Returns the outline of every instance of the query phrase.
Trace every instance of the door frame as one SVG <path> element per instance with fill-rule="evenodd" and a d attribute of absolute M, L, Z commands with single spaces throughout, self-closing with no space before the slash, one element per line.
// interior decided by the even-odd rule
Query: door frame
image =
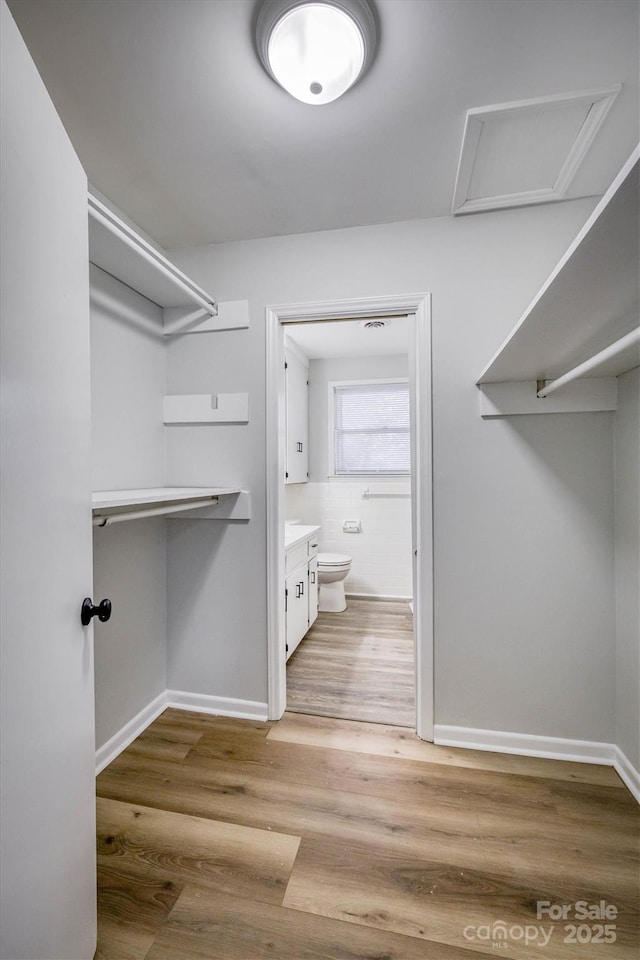
<path fill-rule="evenodd" d="M 284 569 L 284 491 L 285 425 L 284 330 L 286 323 L 315 322 L 325 320 L 355 320 L 364 318 L 405 315 L 413 318 L 409 355 L 412 432 L 412 474 L 411 478 L 412 514 L 414 623 L 416 702 L 416 732 L 420 738 L 432 741 L 434 720 L 433 551 L 432 393 L 431 386 L 431 296 L 425 292 L 333 301 L 320 301 L 266 306 L 266 359 L 267 599 L 268 719 L 279 720 L 286 709 L 286 675 Z"/>

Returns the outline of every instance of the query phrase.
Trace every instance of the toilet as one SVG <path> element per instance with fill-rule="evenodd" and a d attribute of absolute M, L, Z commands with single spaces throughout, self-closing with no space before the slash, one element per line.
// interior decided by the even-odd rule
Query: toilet
<path fill-rule="evenodd" d="M 349 555 L 335 553 L 319 553 L 318 558 L 319 610 L 325 612 L 343 612 L 346 608 L 344 582 L 350 571 L 352 559 Z"/>

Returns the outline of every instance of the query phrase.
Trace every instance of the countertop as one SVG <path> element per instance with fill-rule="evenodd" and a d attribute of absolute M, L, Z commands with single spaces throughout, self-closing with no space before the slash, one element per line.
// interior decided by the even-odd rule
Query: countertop
<path fill-rule="evenodd" d="M 321 528 L 320 526 L 297 524 L 289 524 L 285 523 L 285 553 L 317 534 Z"/>

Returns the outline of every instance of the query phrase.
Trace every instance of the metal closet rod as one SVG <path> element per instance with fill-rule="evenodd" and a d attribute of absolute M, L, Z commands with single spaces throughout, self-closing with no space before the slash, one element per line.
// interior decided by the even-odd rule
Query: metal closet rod
<path fill-rule="evenodd" d="M 602 363 L 613 358 L 637 342 L 640 343 L 640 327 L 632 331 L 598 353 L 558 378 L 550 381 L 536 393 L 538 398 L 545 398 L 570 382 L 586 375 Z"/>
<path fill-rule="evenodd" d="M 144 259 L 186 293 L 190 299 L 198 304 L 211 316 L 217 316 L 218 311 L 217 304 L 213 301 L 208 300 L 191 287 L 188 282 L 171 269 L 161 258 L 159 253 L 155 254 L 148 250 L 134 237 L 129 235 L 117 224 L 93 205 L 96 201 L 90 197 L 88 210 L 91 217 L 100 223 L 110 232 L 116 236 L 138 255 Z"/>
<path fill-rule="evenodd" d="M 159 506 L 140 510 L 130 511 L 104 516 L 98 515 L 93 517 L 92 522 L 93 526 L 103 527 L 111 525 L 115 523 L 164 515 L 204 507 L 208 507 L 216 505 L 219 501 L 218 497 L 210 497 L 197 500 L 187 501 L 169 506 Z"/>

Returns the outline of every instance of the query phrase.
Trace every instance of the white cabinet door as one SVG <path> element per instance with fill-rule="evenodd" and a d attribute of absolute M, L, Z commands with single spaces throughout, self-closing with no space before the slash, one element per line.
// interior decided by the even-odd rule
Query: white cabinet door
<path fill-rule="evenodd" d="M 309 584 L 308 595 L 308 627 L 310 628 L 317 618 L 318 614 L 318 582 L 317 578 L 318 564 L 317 555 L 309 560 L 308 567 Z"/>
<path fill-rule="evenodd" d="M 80 626 L 80 604 L 92 591 L 92 564 L 87 185 L 85 176 L 4 0 L 0 0 L 2 126 L 1 149 L 2 195 L 2 275 L 1 336 L 2 427 L 1 436 L 2 485 L 1 744 L 2 751 L 1 896 L 2 924 L 0 956 L 13 960 L 90 960 L 95 950 L 96 918 L 93 630 Z"/>
<path fill-rule="evenodd" d="M 286 654 L 288 659 L 295 650 L 308 629 L 308 567 L 306 562 L 296 569 L 286 580 L 286 639 L 287 649 Z"/>
<path fill-rule="evenodd" d="M 293 354 L 287 353 L 285 375 L 286 429 L 286 454 L 285 483 L 307 482 L 308 477 L 308 368 Z"/>

